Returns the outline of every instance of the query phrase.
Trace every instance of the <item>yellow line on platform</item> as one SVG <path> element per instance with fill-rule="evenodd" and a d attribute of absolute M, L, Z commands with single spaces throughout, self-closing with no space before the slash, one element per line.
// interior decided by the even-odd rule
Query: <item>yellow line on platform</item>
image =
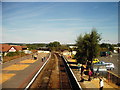
<path fill-rule="evenodd" d="M 29 65 L 17 64 L 16 65 L 12 65 L 3 69 L 4 70 L 22 70 L 28 67 Z"/>
<path fill-rule="evenodd" d="M 14 74 L 0 74 L 0 76 L 3 78 L 0 78 L 0 84 L 1 84 L 6 81 L 13 77 L 14 76 L 16 75 Z"/>
<path fill-rule="evenodd" d="M 33 63 L 37 61 L 38 60 L 34 60 L 29 59 L 22 61 L 19 62 L 22 63 Z"/>
<path fill-rule="evenodd" d="M 68 59 L 68 62 L 77 62 L 76 59 Z"/>

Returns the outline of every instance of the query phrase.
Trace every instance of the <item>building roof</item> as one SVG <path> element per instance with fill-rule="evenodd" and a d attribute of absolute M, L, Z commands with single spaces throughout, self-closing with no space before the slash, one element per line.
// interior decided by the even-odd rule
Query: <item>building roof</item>
<path fill-rule="evenodd" d="M 15 51 L 19 51 L 23 49 L 22 48 L 21 46 L 11 46 L 13 47 L 17 50 Z"/>
<path fill-rule="evenodd" d="M 23 48 L 27 48 L 27 46 L 20 46 L 12 45 L 4 44 L 0 44 L 0 52 L 8 52 L 12 47 L 16 49 L 16 51 L 19 51 L 23 49 Z"/>
<path fill-rule="evenodd" d="M 8 51 L 11 47 L 10 45 L 6 44 L 0 44 L 0 51 L 4 52 Z"/>

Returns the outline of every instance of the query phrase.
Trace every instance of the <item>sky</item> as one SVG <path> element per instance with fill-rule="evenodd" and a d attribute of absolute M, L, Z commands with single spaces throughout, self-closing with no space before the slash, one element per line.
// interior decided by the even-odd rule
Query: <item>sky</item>
<path fill-rule="evenodd" d="M 48 43 L 54 41 L 59 41 L 59 42 L 64 44 L 71 43 L 75 43 L 76 40 L 79 35 L 91 32 L 92 28 L 96 28 L 97 32 L 100 34 L 102 38 L 101 43 L 117 43 L 118 41 L 118 3 L 116 2 L 2 2 L 1 9 L 2 7 L 2 42 L 5 43 L 33 43 L 37 42 L 42 43 Z"/>

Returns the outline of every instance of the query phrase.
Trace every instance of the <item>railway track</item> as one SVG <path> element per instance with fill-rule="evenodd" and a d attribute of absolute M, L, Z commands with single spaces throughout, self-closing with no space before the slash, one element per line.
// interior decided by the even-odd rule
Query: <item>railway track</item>
<path fill-rule="evenodd" d="M 72 75 L 73 74 L 68 71 L 71 71 L 67 69 L 69 68 L 67 68 L 63 57 L 62 57 L 57 53 L 53 53 L 52 52 L 51 57 L 47 63 L 39 74 L 30 86 L 24 89 L 39 89 L 39 90 L 43 89 L 47 90 L 51 89 L 49 90 L 54 89 L 58 89 L 63 90 L 61 89 L 68 90 L 74 90 L 75 88 L 76 86 L 76 81 L 75 81 L 73 77 L 71 77 Z M 71 84 L 75 84 L 75 85 L 73 85 Z M 75 86 L 74 88 L 73 86 L 74 86 Z"/>
<path fill-rule="evenodd" d="M 59 71 L 60 85 L 60 89 L 72 89 L 72 88 L 69 78 L 65 65 L 62 58 L 57 54 L 59 65 Z"/>

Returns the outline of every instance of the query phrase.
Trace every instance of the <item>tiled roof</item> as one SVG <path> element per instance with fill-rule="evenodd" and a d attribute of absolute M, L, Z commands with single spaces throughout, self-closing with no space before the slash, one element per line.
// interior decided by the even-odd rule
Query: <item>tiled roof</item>
<path fill-rule="evenodd" d="M 0 44 L 0 51 L 5 52 L 6 52 L 12 47 L 10 45 L 6 44 Z"/>
<path fill-rule="evenodd" d="M 23 49 L 21 48 L 27 48 L 27 46 L 20 46 L 12 45 L 4 44 L 0 44 L 0 51 L 5 52 L 9 51 L 12 47 L 16 49 L 16 51 L 19 51 Z"/>
<path fill-rule="evenodd" d="M 18 51 L 22 50 L 22 47 L 20 46 L 11 46 L 13 47 Z"/>

